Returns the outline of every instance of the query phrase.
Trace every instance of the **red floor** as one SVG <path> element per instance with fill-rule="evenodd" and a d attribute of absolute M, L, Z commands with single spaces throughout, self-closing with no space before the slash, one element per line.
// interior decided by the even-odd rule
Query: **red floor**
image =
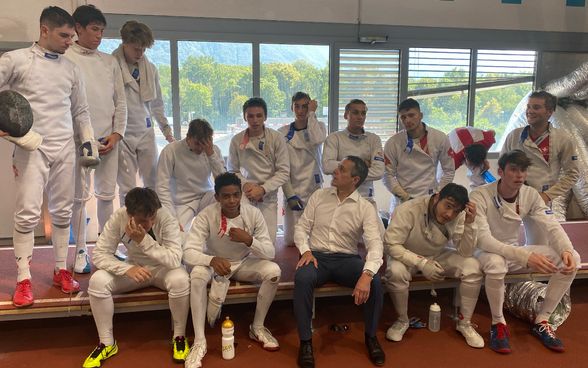
<path fill-rule="evenodd" d="M 439 298 L 443 308 L 442 330 L 436 334 L 425 330 L 409 330 L 401 343 L 386 342 L 384 338 L 385 331 L 394 319 L 389 300 L 385 300 L 385 308 L 378 335 L 387 355 L 387 367 L 453 368 L 458 367 L 588 367 L 588 353 L 584 344 L 588 339 L 588 280 L 578 280 L 572 288 L 573 309 L 570 317 L 557 331 L 568 350 L 563 354 L 547 351 L 528 331 L 528 325 L 507 314 L 512 334 L 511 341 L 513 353 L 507 356 L 499 355 L 486 348 L 480 350 L 469 348 L 455 330 L 448 314 L 450 310 L 450 290 L 441 290 Z M 0 367 L 79 367 L 96 343 L 95 328 L 91 317 L 70 318 L 4 322 L 0 323 Z M 247 337 L 247 329 L 254 312 L 254 304 L 231 305 L 224 307 L 223 314 L 235 319 L 237 347 L 235 360 L 223 361 L 220 350 L 220 328 L 207 329 L 208 351 L 202 367 L 295 367 L 298 342 L 291 301 L 280 301 L 273 304 L 266 324 L 281 343 L 280 351 L 272 353 L 264 351 Z M 352 305 L 350 297 L 318 298 L 314 342 L 317 367 L 371 367 L 363 343 L 363 332 L 360 310 Z M 118 354 L 104 363 L 102 367 L 180 367 L 171 361 L 169 312 L 160 311 L 115 315 L 115 333 L 120 349 Z M 410 315 L 425 317 L 432 299 L 426 291 L 411 293 Z M 474 319 L 486 341 L 490 322 L 487 304 L 481 296 Z M 348 324 L 351 330 L 346 333 L 331 332 L 328 327 L 333 323 Z"/>

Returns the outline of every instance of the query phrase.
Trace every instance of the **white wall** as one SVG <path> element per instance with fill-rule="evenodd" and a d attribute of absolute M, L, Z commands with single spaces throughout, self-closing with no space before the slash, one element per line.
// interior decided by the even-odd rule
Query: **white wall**
<path fill-rule="evenodd" d="M 432 0 L 240 0 L 176 0 L 172 1 L 152 0 L 96 0 L 92 1 L 72 0 L 59 1 L 27 0 L 3 0 L 0 16 L 0 42 L 26 42 L 35 40 L 38 35 L 38 17 L 44 6 L 57 5 L 71 12 L 78 4 L 93 3 L 105 13 L 205 17 L 203 18 L 222 18 L 339 23 L 357 23 L 359 1 L 361 1 L 361 23 L 366 24 L 395 25 L 516 30 L 567 32 L 588 32 L 588 8 L 565 6 L 565 0 L 524 0 L 521 5 L 502 4 L 500 0 L 456 0 L 450 1 Z"/>

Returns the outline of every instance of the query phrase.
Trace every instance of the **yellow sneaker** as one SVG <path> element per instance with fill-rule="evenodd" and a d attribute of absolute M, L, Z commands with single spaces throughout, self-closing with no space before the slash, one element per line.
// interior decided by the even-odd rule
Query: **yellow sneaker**
<path fill-rule="evenodd" d="M 188 355 L 190 350 L 186 340 L 184 336 L 176 336 L 172 342 L 173 346 L 173 360 L 176 362 L 181 363 L 185 361 Z"/>
<path fill-rule="evenodd" d="M 116 342 L 112 345 L 105 345 L 101 343 L 97 346 L 94 350 L 86 359 L 83 364 L 83 368 L 96 368 L 101 366 L 101 362 L 116 354 L 118 351 L 118 347 Z"/>

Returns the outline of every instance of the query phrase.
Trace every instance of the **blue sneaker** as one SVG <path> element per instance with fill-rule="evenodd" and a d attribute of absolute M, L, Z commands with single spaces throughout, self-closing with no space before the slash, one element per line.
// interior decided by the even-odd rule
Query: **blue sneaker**
<path fill-rule="evenodd" d="M 562 342 L 555 334 L 551 325 L 547 321 L 543 321 L 532 326 L 531 331 L 533 335 L 540 339 L 544 346 L 554 351 L 559 352 L 564 352 L 564 347 Z"/>
<path fill-rule="evenodd" d="M 91 267 L 89 255 L 85 249 L 80 249 L 77 254 L 76 257 L 74 268 L 74 272 L 78 274 L 86 274 L 91 272 Z"/>
<path fill-rule="evenodd" d="M 489 347 L 494 351 L 503 354 L 507 354 L 511 353 L 511 350 L 509 342 L 509 338 L 510 334 L 507 325 L 499 323 L 491 326 Z"/>

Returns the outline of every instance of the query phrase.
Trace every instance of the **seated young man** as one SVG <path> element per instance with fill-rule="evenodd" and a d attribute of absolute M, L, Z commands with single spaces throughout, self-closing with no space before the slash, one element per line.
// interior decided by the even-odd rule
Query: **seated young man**
<path fill-rule="evenodd" d="M 250 338 L 258 342 L 268 351 L 279 350 L 278 342 L 264 325 L 265 318 L 276 293 L 281 274 L 279 266 L 270 260 L 275 257 L 275 248 L 269 234 L 263 215 L 259 209 L 242 201 L 241 181 L 235 173 L 223 173 L 215 179 L 215 197 L 217 201 L 200 212 L 194 220 L 184 247 L 184 262 L 193 268 L 190 275 L 191 281 L 191 306 L 195 335 L 194 344 L 186 361 L 186 368 L 202 367 L 201 361 L 206 353 L 206 341 L 204 333 L 205 318 L 207 313 L 209 322 L 213 324 L 220 314 L 220 307 L 224 301 L 228 288 L 229 279 L 241 281 L 261 283 L 258 295 L 254 319 L 249 332 Z M 207 298 L 207 284 L 213 278 L 209 298 Z"/>
<path fill-rule="evenodd" d="M 173 359 L 180 362 L 185 360 L 189 350 L 185 336 L 185 330 L 188 316 L 190 284 L 189 275 L 181 264 L 182 252 L 180 241 L 179 224 L 166 208 L 162 208 L 156 193 L 152 189 L 136 187 L 125 195 L 125 206 L 115 211 L 107 222 L 97 242 L 93 252 L 93 263 L 98 269 L 90 279 L 88 291 L 92 313 L 98 330 L 99 344 L 83 363 L 84 368 L 101 367 L 101 362 L 119 352 L 113 336 L 113 317 L 114 311 L 113 294 L 122 293 L 150 286 L 154 286 L 168 291 L 169 305 L 173 322 Z M 128 257 L 126 261 L 119 260 L 114 256 L 120 241 L 127 247 Z"/>
<path fill-rule="evenodd" d="M 476 223 L 478 227 L 478 240 L 477 245 L 480 250 L 476 255 L 485 274 L 485 288 L 492 315 L 492 323 L 490 335 L 490 348 L 500 353 L 510 353 L 509 333 L 503 313 L 504 291 L 504 277 L 509 272 L 532 272 L 551 273 L 544 300 L 531 331 L 547 347 L 556 351 L 564 351 L 564 345 L 556 335 L 548 320 L 575 277 L 580 260 L 579 254 L 575 251 L 567 235 L 554 217 L 537 190 L 524 184 L 527 177 L 527 169 L 532 162 L 522 150 L 514 150 L 501 155 L 498 161 L 500 180 L 477 189 L 471 193 L 471 200 L 476 204 L 477 210 Z M 548 235 L 548 244 L 525 245 L 521 246 L 518 239 L 521 223 L 527 219 L 533 219 Z"/>
<path fill-rule="evenodd" d="M 476 228 L 474 222 L 476 211 L 475 205 L 469 201 L 467 190 L 458 184 L 449 183 L 437 194 L 430 196 L 424 196 L 405 202 L 396 208 L 384 238 L 385 249 L 387 254 L 386 284 L 399 319 L 387 330 L 386 339 L 393 341 L 401 341 L 409 326 L 408 309 L 409 283 L 416 272 L 421 271 L 425 277 L 433 282 L 440 281 L 445 277 L 459 278 L 461 281 L 459 290 L 461 298 L 459 319 L 456 328 L 465 338 L 468 345 L 477 348 L 484 347 L 484 340 L 475 330 L 470 321 L 476 305 L 482 281 L 482 274 L 479 263 L 473 256 L 476 243 Z"/>
<path fill-rule="evenodd" d="M 298 364 L 300 368 L 314 368 L 311 324 L 314 289 L 331 280 L 347 287 L 354 288 L 353 295 L 356 306 L 364 305 L 365 341 L 370 360 L 379 367 L 385 364 L 385 355 L 375 335 L 382 309 L 383 297 L 380 279 L 377 273 L 383 262 L 383 248 L 380 232 L 380 222 L 375 207 L 365 198 L 361 196 L 358 189 L 368 175 L 368 167 L 364 160 L 356 156 L 348 156 L 341 161 L 333 173 L 332 187 L 317 190 L 311 195 L 304 212 L 295 229 L 295 243 L 301 255 L 295 275 L 294 302 L 294 311 L 297 322 L 300 341 Z M 357 246 L 363 236 L 367 252 L 365 261 L 359 256 Z"/>

